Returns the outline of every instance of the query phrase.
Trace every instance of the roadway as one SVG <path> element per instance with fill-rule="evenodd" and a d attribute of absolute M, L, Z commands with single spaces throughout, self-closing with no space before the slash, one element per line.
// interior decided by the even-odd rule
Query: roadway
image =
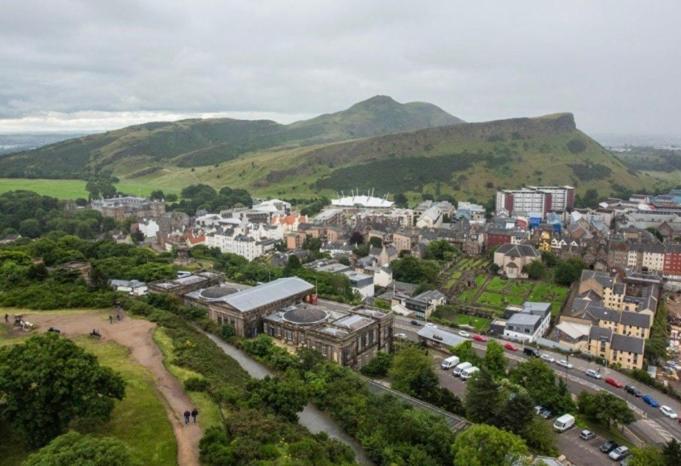
<path fill-rule="evenodd" d="M 626 401 L 639 419 L 627 427 L 645 443 L 665 443 L 672 438 L 681 439 L 681 423 L 662 414 L 659 408 L 653 408 L 646 404 L 641 399 L 629 394 L 622 388 L 617 388 L 605 383 L 604 378 L 612 376 L 624 384 L 635 386 L 645 394 L 649 394 L 663 405 L 669 406 L 681 415 L 681 404 L 675 400 L 657 390 L 642 384 L 614 370 L 574 357 L 568 360 L 574 367 L 569 369 L 553 364 L 556 374 L 566 379 L 570 393 L 577 394 L 583 390 L 592 391 L 598 391 L 605 390 Z M 400 316 L 395 316 L 394 333 L 404 333 L 409 340 L 418 341 L 417 331 L 422 327 L 411 324 L 412 319 Z M 514 346 L 519 348 L 517 352 L 506 351 L 507 359 L 513 364 L 524 361 L 529 358 L 522 353 L 522 346 L 514 342 Z M 585 374 L 586 369 L 599 369 L 603 377 L 600 381 L 590 377 Z M 473 341 L 473 348 L 482 355 L 486 349 L 486 343 Z M 543 354 L 548 354 L 556 360 L 565 359 L 565 355 L 550 351 L 542 351 Z M 457 334 L 457 329 L 438 326 L 438 327 Z M 496 340 L 502 344 L 505 340 Z"/>

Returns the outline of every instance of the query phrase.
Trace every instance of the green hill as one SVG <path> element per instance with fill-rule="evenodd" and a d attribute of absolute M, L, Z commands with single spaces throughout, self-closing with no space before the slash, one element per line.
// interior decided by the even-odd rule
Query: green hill
<path fill-rule="evenodd" d="M 190 168 L 166 167 L 139 178 L 132 172 L 118 171 L 121 176 L 164 188 L 179 189 L 181 185 L 199 182 L 216 186 L 244 187 L 259 195 L 299 198 L 313 197 L 319 194 L 332 195 L 341 190 L 374 188 L 377 193 L 449 193 L 460 199 L 488 200 L 499 187 L 518 187 L 524 184 L 572 184 L 582 194 L 588 189 L 597 189 L 601 195 L 621 193 L 627 190 L 637 191 L 652 187 L 657 179 L 627 168 L 607 150 L 576 128 L 572 114 L 556 114 L 537 118 L 523 118 L 431 128 L 415 131 L 329 144 L 255 152 L 214 166 Z"/>
<path fill-rule="evenodd" d="M 0 157 L 0 173 L 7 177 L 83 178 L 96 171 L 107 168 L 117 172 L 121 167 L 134 166 L 149 173 L 156 167 L 174 166 L 191 167 L 214 164 L 231 160 L 245 153 L 279 147 L 295 147 L 382 135 L 437 126 L 457 124 L 463 122 L 433 105 L 425 103 L 398 103 L 389 97 L 377 96 L 354 105 L 347 110 L 287 125 L 265 120 L 197 119 L 174 122 L 154 122 L 69 140 L 28 151 L 11 154 Z"/>

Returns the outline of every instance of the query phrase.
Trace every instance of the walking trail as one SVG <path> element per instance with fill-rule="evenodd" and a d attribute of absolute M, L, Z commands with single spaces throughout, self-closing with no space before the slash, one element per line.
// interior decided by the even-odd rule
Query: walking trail
<path fill-rule="evenodd" d="M 157 389 L 162 395 L 167 414 L 173 428 L 177 443 L 177 461 L 180 466 L 199 466 L 198 444 L 202 436 L 199 416 L 196 424 L 184 425 L 183 414 L 185 410 L 192 408 L 192 403 L 178 380 L 168 372 L 163 363 L 163 356 L 152 337 L 156 324 L 145 320 L 130 318 L 124 315 L 121 321 L 114 320 L 112 325 L 108 321 L 108 313 L 94 311 L 85 313 L 51 315 L 47 313 L 36 312 L 26 316 L 27 320 L 38 325 L 39 331 L 44 332 L 50 327 L 58 328 L 62 334 L 70 337 L 86 335 L 96 328 L 102 336 L 102 341 L 110 340 L 129 348 L 134 359 L 151 372 Z"/>

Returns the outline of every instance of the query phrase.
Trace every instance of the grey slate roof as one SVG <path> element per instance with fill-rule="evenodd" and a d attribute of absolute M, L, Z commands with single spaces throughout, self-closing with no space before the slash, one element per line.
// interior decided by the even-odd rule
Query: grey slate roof
<path fill-rule="evenodd" d="M 592 326 L 590 330 L 589 337 L 590 341 L 592 339 L 610 341 L 612 335 L 612 331 L 607 328 L 603 328 L 595 326 Z"/>
<path fill-rule="evenodd" d="M 647 315 L 634 312 L 622 311 L 620 322 L 625 325 L 630 325 L 639 327 L 644 328 L 650 328 L 650 317 Z"/>
<path fill-rule="evenodd" d="M 313 285 L 297 277 L 285 277 L 251 288 L 246 289 L 230 295 L 224 300 L 227 304 L 241 312 L 245 312 L 251 310 L 279 301 L 304 292 L 310 292 L 314 289 Z"/>
<path fill-rule="evenodd" d="M 503 253 L 505 255 L 511 257 L 539 257 L 540 255 L 538 251 L 532 246 L 523 244 L 517 245 L 507 243 L 498 247 L 495 252 Z"/>
<path fill-rule="evenodd" d="M 644 340 L 640 338 L 636 337 L 614 334 L 612 338 L 611 346 L 613 350 L 628 352 L 632 352 L 638 354 L 643 354 L 644 350 Z"/>

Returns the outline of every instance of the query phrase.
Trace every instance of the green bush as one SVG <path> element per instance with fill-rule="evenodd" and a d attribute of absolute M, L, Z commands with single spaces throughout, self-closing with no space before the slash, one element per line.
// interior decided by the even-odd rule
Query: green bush
<path fill-rule="evenodd" d="M 189 391 L 200 392 L 204 392 L 208 390 L 210 384 L 205 378 L 191 377 L 184 382 L 184 388 Z"/>

